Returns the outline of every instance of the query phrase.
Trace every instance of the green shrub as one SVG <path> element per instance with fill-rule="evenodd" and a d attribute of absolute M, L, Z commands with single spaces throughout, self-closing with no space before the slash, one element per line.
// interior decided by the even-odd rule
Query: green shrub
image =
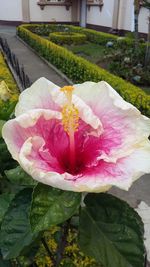
<path fill-rule="evenodd" d="M 49 36 L 50 33 L 53 32 L 63 31 L 65 27 L 64 26 L 60 24 L 61 25 L 57 24 L 56 25 L 54 24 L 29 24 L 31 25 L 26 25 L 27 28 L 34 33 L 35 33 L 42 36 Z"/>
<path fill-rule="evenodd" d="M 88 41 L 98 44 L 105 44 L 109 41 L 117 41 L 118 37 L 117 35 L 110 34 L 108 33 L 98 32 L 94 30 L 82 28 L 83 27 L 69 25 L 61 24 L 31 24 L 29 25 L 24 25 L 26 28 L 32 32 L 41 36 L 47 36 L 51 33 L 58 32 L 72 33 L 76 33 L 85 34 L 86 36 Z"/>
<path fill-rule="evenodd" d="M 6 63 L 2 54 L 0 52 L 0 82 L 3 81 L 6 83 L 9 89 L 9 97 L 8 99 L 4 101 L 0 95 L 0 120 L 7 120 L 14 109 L 15 106 L 17 102 L 19 91 L 15 81 Z"/>
<path fill-rule="evenodd" d="M 82 33 L 86 35 L 88 41 L 90 41 L 90 42 L 102 45 L 107 45 L 105 44 L 109 41 L 111 41 L 117 44 L 118 45 L 122 45 L 122 44 L 130 46 L 130 45 L 133 46 L 134 44 L 134 38 L 129 38 L 130 34 L 124 37 L 118 37 L 118 35 L 116 35 L 108 33 L 101 32 L 91 29 L 84 28 L 77 26 L 61 24 L 28 24 L 30 25 L 25 25 L 27 29 L 28 29 L 34 33 L 35 33 L 41 36 L 49 36 L 50 33 L 55 32 L 71 32 Z M 140 47 L 145 47 L 146 44 L 147 43 L 142 41 L 140 44 Z"/>
<path fill-rule="evenodd" d="M 76 55 L 64 48 L 57 45 L 52 42 L 41 37 L 29 31 L 24 25 L 23 25 L 18 27 L 18 35 L 33 48 L 43 57 L 54 65 L 70 78 L 70 79 L 76 83 L 81 83 L 85 81 L 92 81 L 97 82 L 103 80 L 107 82 L 126 100 L 134 105 L 142 111 L 145 115 L 150 116 L 150 96 L 146 95 L 141 89 L 131 84 L 101 68 Z"/>
<path fill-rule="evenodd" d="M 86 40 L 86 35 L 80 33 L 70 32 L 52 32 L 54 33 L 50 33 L 49 38 L 51 41 L 57 44 L 81 44 L 85 42 Z"/>
<path fill-rule="evenodd" d="M 86 34 L 87 38 L 88 41 L 98 44 L 103 45 L 101 44 L 105 45 L 108 41 L 112 41 L 113 42 L 117 41 L 118 36 L 112 34 L 100 32 L 94 30 L 88 29 L 83 29 L 83 33 Z"/>
<path fill-rule="evenodd" d="M 68 25 L 58 24 L 28 24 L 30 25 L 26 25 L 26 28 L 33 32 L 34 33 L 35 33 L 41 36 L 49 36 L 50 33 L 57 32 L 75 32 L 77 31 L 76 27 L 77 28 L 83 29 L 81 27 L 77 27 Z"/>

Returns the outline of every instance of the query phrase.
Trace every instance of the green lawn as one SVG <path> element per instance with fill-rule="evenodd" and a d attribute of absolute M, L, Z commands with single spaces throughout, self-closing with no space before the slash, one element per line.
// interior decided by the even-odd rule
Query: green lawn
<path fill-rule="evenodd" d="M 71 51 L 77 55 L 78 55 L 85 58 L 90 61 L 94 63 L 98 63 L 99 61 L 104 60 L 105 56 L 112 53 L 112 50 L 114 50 L 114 48 L 108 48 L 104 46 L 101 46 L 97 44 L 91 43 L 84 43 L 86 44 L 78 45 L 65 45 L 64 47 Z"/>

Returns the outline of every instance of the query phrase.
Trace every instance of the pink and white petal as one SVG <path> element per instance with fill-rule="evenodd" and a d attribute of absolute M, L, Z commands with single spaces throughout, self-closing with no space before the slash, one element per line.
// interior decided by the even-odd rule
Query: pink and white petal
<path fill-rule="evenodd" d="M 115 162 L 119 158 L 128 155 L 134 151 L 135 147 L 149 136 L 150 132 L 150 119 L 144 116 L 132 105 L 126 102 L 110 85 L 105 82 L 93 83 L 95 82 L 86 82 L 82 84 L 73 86 L 75 87 L 74 94 L 80 97 L 86 103 L 91 107 L 93 111 L 99 118 L 102 123 L 104 131 L 101 137 L 106 145 L 106 147 L 111 147 L 109 153 L 104 153 L 103 157 L 105 160 Z"/>
<path fill-rule="evenodd" d="M 16 117 L 32 109 L 48 109 L 60 111 L 62 107 L 66 104 L 67 99 L 64 93 L 60 91 L 60 87 L 59 87 L 45 78 L 40 78 L 30 87 L 21 93 L 18 104 L 16 106 L 15 113 Z M 73 97 L 73 102 L 78 110 L 79 110 L 79 117 L 83 120 L 88 124 L 92 126 L 94 130 L 97 130 L 95 132 L 98 136 L 103 131 L 102 127 L 102 123 L 101 123 L 99 118 L 94 114 L 92 110 L 83 100 L 76 96 Z"/>
<path fill-rule="evenodd" d="M 123 99 L 107 82 L 102 81 L 97 83 L 91 82 L 86 82 L 82 84 L 80 84 L 74 85 L 74 89 L 73 93 L 82 99 L 93 111 L 102 121 L 102 125 L 103 123 L 105 124 L 108 119 L 112 126 L 116 124 L 117 122 L 119 127 L 119 122 L 122 118 L 122 122 L 127 119 L 130 121 L 131 119 L 133 125 L 133 119 L 137 120 L 134 124 L 135 127 L 137 123 L 141 124 L 137 126 L 143 126 L 137 130 L 141 130 L 141 134 L 142 132 L 145 137 L 148 137 L 150 133 L 150 119 L 142 115 L 141 114 L 139 110 L 134 106 Z M 126 126 L 128 126 L 127 122 L 126 121 Z"/>
<path fill-rule="evenodd" d="M 72 191 L 77 192 L 89 192 L 94 190 L 89 189 L 87 185 L 86 184 L 82 186 L 82 184 L 79 188 L 75 182 L 74 183 L 74 178 L 71 174 L 67 173 L 61 173 L 61 174 L 55 171 L 53 170 L 55 169 L 49 167 L 44 161 L 42 162 L 41 158 L 38 158 L 38 154 L 43 145 L 43 141 L 38 137 L 32 137 L 34 138 L 29 138 L 23 145 L 20 152 L 19 156 L 19 160 L 20 164 L 24 170 L 36 180 L 39 182 L 64 190 Z M 99 190 L 99 192 L 104 192 L 109 190 L 111 186 L 106 185 L 108 186 L 102 186 Z"/>
<path fill-rule="evenodd" d="M 101 189 L 107 187 L 115 186 L 120 188 L 124 190 L 128 190 L 134 181 L 141 177 L 143 174 L 148 173 L 150 172 L 150 146 L 149 142 L 144 143 L 144 147 L 138 148 L 128 157 L 127 157 L 120 159 L 115 163 L 105 162 L 101 160 L 99 166 L 98 164 L 95 168 L 87 169 L 83 175 L 83 176 L 78 178 L 75 180 L 75 184 L 78 189 L 76 190 L 81 190 L 89 192 L 102 192 Z"/>
<path fill-rule="evenodd" d="M 16 117 L 32 109 L 45 109 L 58 110 L 60 109 L 58 105 L 56 104 L 55 103 L 52 98 L 52 93 L 56 91 L 59 92 L 59 87 L 45 78 L 43 77 L 42 77 L 32 84 L 31 87 L 28 88 L 21 93 L 19 97 L 19 101 L 17 105 L 16 104 L 15 113 Z"/>
<path fill-rule="evenodd" d="M 51 123 L 52 119 L 60 121 L 62 117 L 60 112 L 48 110 L 38 109 L 34 109 L 36 110 L 29 110 L 28 112 L 24 113 L 18 117 L 9 121 L 4 124 L 2 131 L 2 135 L 7 145 L 8 149 L 12 155 L 13 158 L 18 161 L 19 160 L 19 156 L 20 150 L 23 144 L 29 137 L 44 134 L 45 136 L 48 132 L 48 128 L 50 128 Z M 39 120 L 43 120 L 40 123 L 39 122 L 38 124 Z M 41 132 L 44 130 L 44 133 Z"/>
<path fill-rule="evenodd" d="M 38 157 L 39 150 L 42 149 L 43 143 L 43 141 L 38 137 L 34 137 L 26 140 L 21 149 L 19 156 L 19 161 L 22 168 L 37 181 L 59 189 L 73 191 L 78 191 L 74 185 L 74 184 L 73 180 L 72 182 L 73 176 L 67 173 L 63 173 L 61 174 L 55 171 L 54 168 L 50 168 L 50 166 L 46 165 L 45 161 L 42 161 L 42 159 Z M 67 176 L 70 179 L 66 179 Z"/>
<path fill-rule="evenodd" d="M 134 175 L 132 177 L 132 182 L 133 182 L 142 176 L 142 175 L 150 173 L 150 143 L 149 141 L 145 141 L 145 144 L 143 141 L 143 146 L 140 147 L 135 150 L 130 156 L 125 159 L 126 166 L 128 166 Z"/>

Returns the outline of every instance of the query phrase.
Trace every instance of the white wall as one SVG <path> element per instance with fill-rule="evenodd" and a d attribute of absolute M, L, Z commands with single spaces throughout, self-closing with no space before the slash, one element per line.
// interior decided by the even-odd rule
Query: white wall
<path fill-rule="evenodd" d="M 148 33 L 148 21 L 149 11 L 145 8 L 141 8 L 139 16 L 139 32 L 144 33 Z"/>
<path fill-rule="evenodd" d="M 15 21 L 22 21 L 22 0 L 0 0 L 0 20 Z"/>
<path fill-rule="evenodd" d="M 123 1 L 125 0 L 121 0 L 120 11 L 118 27 L 118 29 L 122 29 L 130 31 L 134 31 L 134 0 L 126 0 L 126 2 Z M 146 8 L 142 8 L 140 9 L 139 20 L 139 32 L 143 33 L 147 33 L 148 31 L 148 11 Z"/>
<path fill-rule="evenodd" d="M 121 0 L 120 2 L 120 6 L 118 22 L 118 29 L 119 29 L 123 30 L 122 29 L 130 31 L 133 31 L 134 29 L 134 8 L 133 1 L 135 0 L 125 0 L 127 1 Z"/>
<path fill-rule="evenodd" d="M 39 5 L 38 7 L 37 2 L 39 1 L 35 0 L 30 0 L 30 20 L 31 22 L 38 21 L 44 22 L 45 21 L 57 21 L 55 22 L 63 21 L 70 22 L 71 20 L 71 8 L 68 10 L 67 11 L 65 6 L 45 6 L 44 10 L 41 10 Z"/>
<path fill-rule="evenodd" d="M 114 8 L 114 0 L 105 0 L 102 9 L 101 13 L 99 7 L 95 6 L 91 6 L 89 12 L 87 9 L 87 23 L 90 24 L 100 25 L 101 26 L 112 27 L 113 14 Z"/>
<path fill-rule="evenodd" d="M 67 11 L 65 6 L 46 6 L 42 11 L 37 4 L 37 0 L 29 0 L 30 17 L 30 21 L 44 21 L 55 21 L 57 22 L 62 21 L 66 21 L 71 22 L 71 8 Z M 104 5 L 100 13 L 99 7 L 90 7 L 90 10 L 87 10 L 87 23 L 101 26 L 112 27 L 113 20 L 114 6 L 114 0 L 105 0 Z M 23 21 L 22 14 L 22 0 L 0 0 L 0 20 L 13 21 Z M 134 30 L 134 17 L 133 0 L 120 0 L 120 8 L 118 20 L 118 29 L 122 29 L 132 31 Z M 139 18 L 139 32 L 146 33 L 148 32 L 148 10 L 144 8 L 141 8 Z"/>

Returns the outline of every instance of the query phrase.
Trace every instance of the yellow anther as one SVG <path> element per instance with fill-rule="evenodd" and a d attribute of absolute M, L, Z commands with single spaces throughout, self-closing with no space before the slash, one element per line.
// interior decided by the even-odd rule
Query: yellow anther
<path fill-rule="evenodd" d="M 67 104 L 63 106 L 62 113 L 62 122 L 64 129 L 69 135 L 74 132 L 78 129 L 79 113 L 78 109 L 76 108 L 72 102 L 72 93 L 74 89 L 73 86 L 65 86 L 59 90 L 63 91 L 65 94 L 67 99 L 66 103 Z"/>
<path fill-rule="evenodd" d="M 64 92 L 64 93 L 71 92 L 71 94 L 74 89 L 73 86 L 65 86 L 60 89 L 60 90 Z"/>
<path fill-rule="evenodd" d="M 59 90 L 63 91 L 61 92 L 65 92 L 64 93 L 67 99 L 67 102 L 70 106 L 72 102 L 72 93 L 74 89 L 73 86 L 65 86 Z"/>
<path fill-rule="evenodd" d="M 77 108 L 72 104 L 73 105 L 67 105 L 67 104 L 63 107 L 62 112 L 62 123 L 65 131 L 69 134 L 70 134 L 70 130 L 71 131 L 75 132 L 78 128 L 79 113 Z"/>

